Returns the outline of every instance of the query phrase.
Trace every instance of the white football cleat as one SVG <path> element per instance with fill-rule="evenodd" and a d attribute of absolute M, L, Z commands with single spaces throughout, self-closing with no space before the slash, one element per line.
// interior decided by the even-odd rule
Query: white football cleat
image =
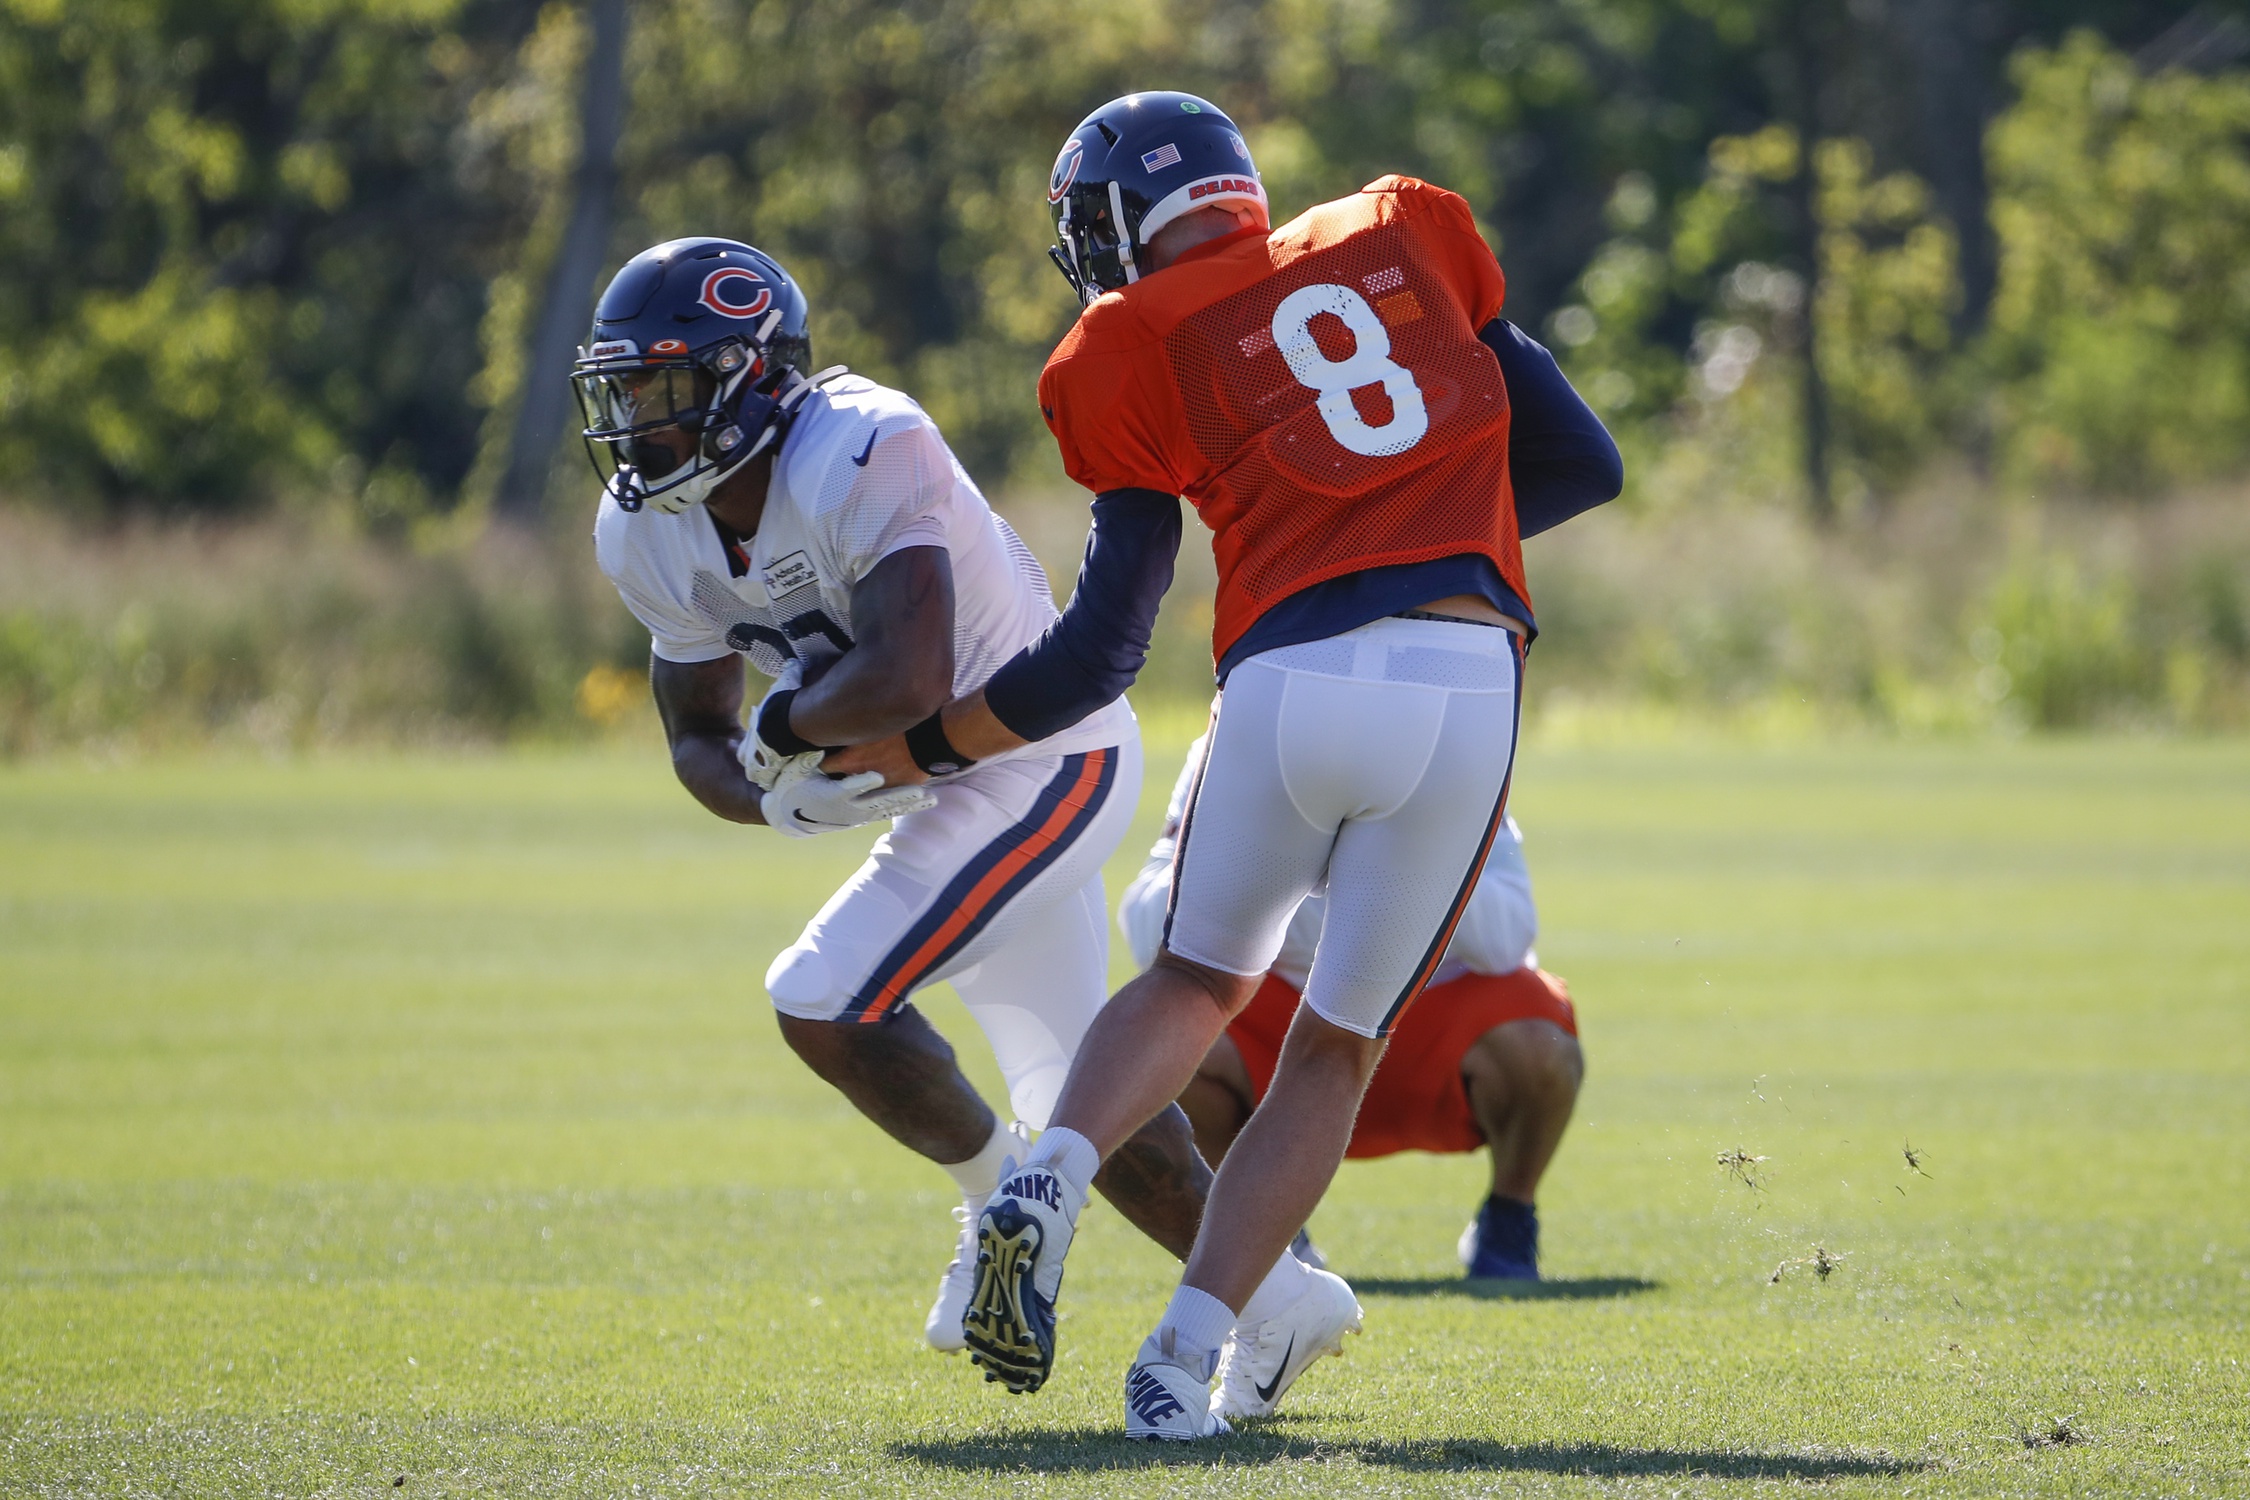
<path fill-rule="evenodd" d="M 1051 1372 L 1055 1349 L 1055 1310 L 1065 1259 L 1084 1200 L 1049 1164 L 1034 1164 L 1018 1170 L 1012 1161 L 1003 1168 L 1002 1181 L 978 1220 L 975 1281 L 963 1321 L 963 1337 L 973 1362 L 985 1369 L 987 1380 L 1000 1382 L 1016 1395 L 1038 1391 Z"/>
<path fill-rule="evenodd" d="M 941 1275 L 938 1293 L 926 1318 L 924 1335 L 930 1347 L 942 1353 L 960 1352 L 965 1346 L 961 1325 L 976 1281 L 978 1218 L 982 1211 L 983 1200 L 968 1200 L 950 1210 L 960 1227 L 954 1257 Z"/>
<path fill-rule="evenodd" d="M 960 1352 L 965 1346 L 961 1326 L 975 1285 L 978 1255 L 978 1220 L 992 1194 L 967 1195 L 961 1204 L 950 1211 L 959 1226 L 954 1257 L 942 1273 L 937 1297 L 930 1309 L 925 1324 L 925 1341 L 940 1353 Z M 1028 1155 L 1030 1144 L 1027 1130 L 1020 1121 L 1009 1125 L 1008 1132 L 1015 1141 L 1014 1156 Z"/>
<path fill-rule="evenodd" d="M 1229 1434 L 1231 1428 L 1215 1409 L 1207 1380 L 1199 1380 L 1194 1372 L 1168 1360 L 1147 1358 L 1152 1350 L 1144 1344 L 1142 1355 L 1127 1372 L 1124 1385 L 1126 1412 L 1126 1436 L 1129 1440 L 1192 1441 Z"/>
<path fill-rule="evenodd" d="M 1269 1416 L 1296 1379 L 1320 1356 L 1342 1353 L 1344 1335 L 1361 1331 L 1362 1310 L 1345 1280 L 1326 1271 L 1307 1268 L 1305 1292 L 1277 1314 L 1256 1325 L 1236 1327 L 1220 1357 L 1218 1388 L 1211 1405 L 1216 1416 L 1237 1420 Z"/>

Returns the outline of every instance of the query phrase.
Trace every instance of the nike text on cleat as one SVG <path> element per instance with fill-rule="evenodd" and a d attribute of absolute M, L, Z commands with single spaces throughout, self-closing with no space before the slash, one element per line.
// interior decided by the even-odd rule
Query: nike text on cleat
<path fill-rule="evenodd" d="M 1187 1369 L 1165 1361 L 1139 1361 L 1132 1366 L 1125 1378 L 1126 1438 L 1134 1440 L 1189 1441 L 1225 1435 L 1232 1429 L 1214 1408 L 1208 1386 Z"/>
<path fill-rule="evenodd" d="M 1039 1390 L 1051 1371 L 1055 1348 L 1055 1303 L 1081 1200 L 1053 1170 L 1035 1165 L 1016 1172 L 1012 1164 L 978 1222 L 975 1281 L 962 1324 L 962 1334 L 973 1361 L 1013 1393 L 1026 1394 Z"/>
<path fill-rule="evenodd" d="M 1217 1391 L 1211 1402 L 1214 1415 L 1232 1419 L 1270 1416 L 1295 1380 L 1320 1356 L 1341 1353 L 1344 1335 L 1360 1331 L 1363 1314 L 1347 1282 L 1327 1271 L 1308 1270 L 1306 1291 L 1276 1315 L 1256 1325 L 1236 1327 L 1221 1354 Z"/>

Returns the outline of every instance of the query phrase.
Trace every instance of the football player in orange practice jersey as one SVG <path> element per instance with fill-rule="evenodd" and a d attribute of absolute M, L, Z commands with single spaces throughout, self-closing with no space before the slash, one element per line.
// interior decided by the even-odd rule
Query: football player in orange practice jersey
<path fill-rule="evenodd" d="M 1304 896 L 1325 886 L 1327 925 L 1268 1093 L 1224 1159 L 1178 1290 L 1125 1377 L 1127 1436 L 1192 1440 L 1225 1431 L 1227 1415 L 1263 1415 L 1311 1360 L 1339 1349 L 1361 1312 L 1342 1279 L 1279 1257 L 1332 1180 L 1387 1032 L 1439 963 L 1504 815 L 1532 614 L 1521 558 L 1510 359 L 1563 385 L 1530 436 L 1559 482 L 1541 495 L 1541 525 L 1613 496 L 1623 479 L 1613 443 L 1536 346 L 1500 319 L 1504 277 L 1460 197 L 1396 175 L 1269 230 L 1265 194 L 1241 133 L 1215 106 L 1187 95 L 1146 92 L 1098 109 L 1067 140 L 1048 185 L 1061 265 L 1086 307 L 1042 373 L 1038 397 L 1070 475 L 1094 493 L 1093 528 L 1073 601 L 1042 639 L 898 742 L 915 768 L 957 767 L 1052 731 L 1120 693 L 1138 670 L 1181 537 L 1177 497 L 1188 497 L 1211 532 L 1218 573 L 1214 651 L 1222 691 L 1205 762 L 1182 823 L 1161 952 L 1096 1018 L 1043 1135 L 984 1210 L 965 1342 L 990 1379 L 1031 1392 L 1051 1371 L 1062 1265 L 1091 1179 L 1109 1153 L 1178 1095 L 1230 1018 L 1252 1000 Z M 871 746 L 836 769 L 880 764 L 900 778 L 899 752 Z M 1231 1377 L 1209 1390 L 1223 1351 Z"/>

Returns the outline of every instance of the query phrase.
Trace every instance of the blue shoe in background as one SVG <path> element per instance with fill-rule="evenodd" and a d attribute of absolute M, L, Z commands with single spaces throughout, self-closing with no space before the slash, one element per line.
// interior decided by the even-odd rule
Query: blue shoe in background
<path fill-rule="evenodd" d="M 1456 1249 L 1469 1277 L 1511 1279 L 1535 1281 L 1539 1279 L 1537 1259 L 1538 1221 L 1534 1206 L 1495 1194 L 1487 1198 L 1462 1234 Z"/>

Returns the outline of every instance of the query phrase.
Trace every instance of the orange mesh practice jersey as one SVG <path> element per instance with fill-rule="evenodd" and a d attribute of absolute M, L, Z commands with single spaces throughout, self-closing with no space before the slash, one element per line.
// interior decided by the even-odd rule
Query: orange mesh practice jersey
<path fill-rule="evenodd" d="M 1496 357 L 1475 335 L 1501 311 L 1504 277 L 1460 197 L 1409 177 L 1389 176 L 1344 199 L 1317 206 L 1269 235 L 1240 235 L 1200 247 L 1165 270 L 1091 304 L 1051 357 L 1040 380 L 1040 401 L 1071 477 L 1096 493 L 1137 487 L 1188 496 L 1213 534 L 1219 577 L 1213 654 L 1220 657 L 1269 607 L 1312 584 L 1372 568 L 1474 553 L 1491 557 L 1506 584 L 1528 602 L 1506 459 L 1509 405 Z"/>

